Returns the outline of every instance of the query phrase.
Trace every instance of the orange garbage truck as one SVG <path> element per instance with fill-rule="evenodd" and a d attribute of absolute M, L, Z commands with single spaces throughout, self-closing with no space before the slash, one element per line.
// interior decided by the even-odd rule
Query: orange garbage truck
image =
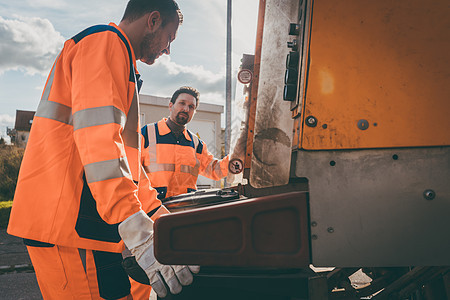
<path fill-rule="evenodd" d="M 173 213 L 159 218 L 155 224 L 155 255 L 162 263 L 197 265 L 203 266 L 193 284 L 174 299 L 449 299 L 450 293 L 450 109 L 450 8 L 448 1 L 328 0 L 260 0 L 255 53 L 243 57 L 241 68 L 252 80 L 238 82 L 236 101 L 242 103 L 233 119 L 238 119 L 234 136 L 243 131 L 247 134 L 242 174 L 236 175 L 229 188 L 211 192 L 201 191 L 168 199 L 165 204 Z M 354 276 L 362 276 L 366 281 L 358 283 Z"/>

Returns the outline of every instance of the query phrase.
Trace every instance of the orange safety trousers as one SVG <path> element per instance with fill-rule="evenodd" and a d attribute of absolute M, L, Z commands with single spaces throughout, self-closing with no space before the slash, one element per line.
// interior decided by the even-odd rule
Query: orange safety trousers
<path fill-rule="evenodd" d="M 142 284 L 133 280 L 134 279 L 130 278 L 132 299 L 135 300 L 148 300 L 150 296 L 151 290 L 151 286 L 149 285 Z"/>
<path fill-rule="evenodd" d="M 52 247 L 42 247 L 26 246 L 33 265 L 41 292 L 44 299 L 75 299 L 79 300 L 108 299 L 133 299 L 129 292 L 115 297 L 111 292 L 104 289 L 105 280 L 98 280 L 98 272 L 95 261 L 93 251 L 55 245 Z M 103 266 L 101 272 L 109 272 L 118 266 L 111 265 L 109 266 Z M 82 252 L 86 253 L 83 259 Z"/>

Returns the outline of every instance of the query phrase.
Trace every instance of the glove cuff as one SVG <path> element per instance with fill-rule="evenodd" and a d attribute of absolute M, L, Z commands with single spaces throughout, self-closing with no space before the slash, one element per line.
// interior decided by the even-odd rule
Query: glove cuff
<path fill-rule="evenodd" d="M 132 215 L 125 220 L 119 224 L 118 229 L 119 233 L 127 248 L 133 252 L 134 249 L 139 246 L 146 242 L 151 236 L 153 232 L 153 222 L 143 210 L 141 210 L 136 213 Z"/>

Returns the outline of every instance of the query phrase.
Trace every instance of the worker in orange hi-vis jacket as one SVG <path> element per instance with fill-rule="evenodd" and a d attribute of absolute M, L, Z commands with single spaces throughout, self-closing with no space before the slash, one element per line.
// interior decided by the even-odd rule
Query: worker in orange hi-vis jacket
<path fill-rule="evenodd" d="M 173 196 L 197 190 L 196 182 L 199 174 L 217 181 L 228 175 L 230 155 L 222 159 L 217 159 L 209 152 L 205 143 L 185 127 L 192 119 L 199 104 L 200 94 L 195 88 L 184 86 L 174 92 L 169 103 L 169 117 L 152 124 L 145 125 L 141 131 L 144 138 L 144 145 L 142 155 L 143 166 L 152 185 L 158 192 L 158 198 L 162 199 Z M 131 288 L 133 299 L 147 299 L 151 291 L 149 286 L 132 281 Z M 240 157 L 237 153 L 233 152 L 232 157 Z"/>
<path fill-rule="evenodd" d="M 170 116 L 152 124 L 145 125 L 141 131 L 144 138 L 143 165 L 152 185 L 158 192 L 159 199 L 190 192 L 197 189 L 196 183 L 199 174 L 217 181 L 228 174 L 229 155 L 220 160 L 215 158 L 208 150 L 206 145 L 197 135 L 186 129 L 185 125 L 191 121 L 199 104 L 200 95 L 198 91 L 191 87 L 180 87 L 173 95 L 169 103 Z"/>
<path fill-rule="evenodd" d="M 168 292 L 167 286 L 174 295 L 193 280 L 192 272 L 198 272 L 198 267 L 160 265 L 153 256 L 153 222 L 148 215 L 164 210 L 141 165 L 141 143 L 138 92 L 141 82 L 136 67 L 136 58 L 150 65 L 161 55 L 170 53 L 170 44 L 175 38 L 182 16 L 175 0 L 129 0 L 121 23 L 90 27 L 66 41 L 50 72 L 33 124 L 21 167 L 8 228 L 9 234 L 24 238 L 44 299 L 131 299 L 129 278 L 121 266 L 124 243 L 145 271 L 155 292 L 163 298 Z"/>

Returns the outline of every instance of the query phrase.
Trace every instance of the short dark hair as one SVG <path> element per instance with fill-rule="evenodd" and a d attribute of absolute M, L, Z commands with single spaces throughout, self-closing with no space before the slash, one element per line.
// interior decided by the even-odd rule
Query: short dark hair
<path fill-rule="evenodd" d="M 198 106 L 199 102 L 200 94 L 198 90 L 192 87 L 187 86 L 183 86 L 174 92 L 170 101 L 173 104 L 175 104 L 176 100 L 180 94 L 185 93 L 193 96 L 196 100 L 196 109 Z"/>
<path fill-rule="evenodd" d="M 183 16 L 176 1 L 174 0 L 130 0 L 128 3 L 121 21 L 126 21 L 131 22 L 136 20 L 148 13 L 155 11 L 161 12 L 162 20 L 162 25 L 165 26 L 169 21 L 174 19 L 178 19 L 180 25 L 183 21 Z"/>

